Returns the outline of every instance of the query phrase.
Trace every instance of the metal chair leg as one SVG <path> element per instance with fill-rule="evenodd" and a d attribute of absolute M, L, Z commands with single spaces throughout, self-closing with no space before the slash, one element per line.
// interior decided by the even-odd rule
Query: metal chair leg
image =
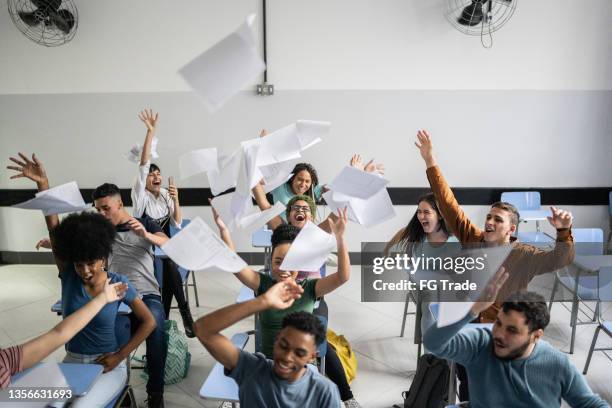
<path fill-rule="evenodd" d="M 583 372 L 584 375 L 586 375 L 590 364 L 591 359 L 597 340 L 599 332 L 601 328 L 602 327 L 598 325 L 596 329 L 588 355 Z"/>
<path fill-rule="evenodd" d="M 190 271 L 192 278 L 193 285 L 196 303 L 197 308 L 198 307 L 200 306 L 199 299 L 198 290 L 194 271 Z"/>
<path fill-rule="evenodd" d="M 555 275 L 554 282 L 548 308 L 550 313 L 552 308 L 554 299 L 558 285 L 558 279 L 556 275 L 555 273 Z"/>
<path fill-rule="evenodd" d="M 407 292 L 404 309 L 403 315 L 403 319 L 401 328 L 400 337 L 404 337 L 405 328 L 408 312 L 409 300 L 410 296 L 410 292 Z"/>
<path fill-rule="evenodd" d="M 452 405 L 455 404 L 456 400 L 456 385 L 455 381 L 456 371 L 456 365 L 454 362 L 450 361 L 449 377 L 448 392 L 448 404 Z"/>
<path fill-rule="evenodd" d="M 577 299 L 574 299 L 572 303 L 572 309 L 571 313 L 570 324 L 572 328 L 570 344 L 570 349 L 569 354 L 573 354 L 574 350 L 576 330 L 577 324 L 577 319 L 579 303 Z"/>

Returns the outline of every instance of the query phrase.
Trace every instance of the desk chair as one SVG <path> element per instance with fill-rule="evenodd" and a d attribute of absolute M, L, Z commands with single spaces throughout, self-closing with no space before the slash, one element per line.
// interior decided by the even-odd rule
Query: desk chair
<path fill-rule="evenodd" d="M 569 353 L 573 355 L 575 343 L 576 326 L 586 324 L 596 324 L 600 306 L 597 290 L 598 284 L 598 277 L 593 275 L 587 276 L 581 274 L 590 272 L 579 269 L 574 277 L 564 274 L 562 270 L 555 273 L 555 279 L 549 303 L 549 312 L 552 308 L 554 299 L 556 293 L 560 286 L 572 294 L 572 302 L 571 309 L 566 306 L 562 300 L 561 305 L 571 311 L 570 324 L 572 328 Z M 575 251 L 576 255 L 603 255 L 603 230 L 596 228 L 578 228 L 572 230 L 575 244 Z M 589 321 L 580 320 L 578 314 L 581 313 L 589 318 Z M 584 302 L 586 302 L 595 302 L 595 310 Z M 579 308 L 582 303 L 584 309 Z M 590 318 L 590 313 L 594 314 Z"/>
<path fill-rule="evenodd" d="M 541 210 L 541 196 L 539 192 L 535 191 L 525 191 L 521 192 L 503 192 L 501 195 L 501 201 L 507 202 L 514 205 L 520 213 L 520 218 L 519 223 L 532 221 L 536 221 L 536 231 L 521 232 L 518 224 L 516 234 L 519 241 L 527 243 L 533 243 L 537 246 L 547 246 L 544 244 L 554 243 L 554 239 L 546 234 L 540 231 L 540 221 L 546 219 L 550 212 Z"/>
<path fill-rule="evenodd" d="M 256 248 L 264 248 L 264 270 L 269 273 L 271 270 L 271 248 L 272 246 L 271 239 L 273 231 L 264 226 L 252 234 L 252 246 Z"/>
<path fill-rule="evenodd" d="M 612 347 L 605 347 L 595 348 L 600 331 L 602 331 L 609 336 L 608 337 L 612 338 L 612 321 L 603 319 L 601 315 L 601 308 L 598 317 L 598 325 L 595 331 L 583 372 L 586 376 L 593 352 L 596 351 L 602 351 L 608 359 L 612 360 L 612 356 L 607 352 L 612 350 Z M 612 267 L 604 267 L 600 269 L 597 277 L 599 281 L 598 286 L 598 298 L 599 302 L 612 302 Z"/>

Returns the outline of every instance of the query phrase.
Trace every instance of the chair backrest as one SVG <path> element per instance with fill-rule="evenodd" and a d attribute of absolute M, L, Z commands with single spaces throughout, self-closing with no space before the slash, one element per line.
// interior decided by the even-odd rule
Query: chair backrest
<path fill-rule="evenodd" d="M 258 230 L 253 233 L 252 238 L 252 247 L 271 247 L 272 243 L 271 244 L 272 233 L 273 231 L 268 229 L 264 226 Z"/>
<path fill-rule="evenodd" d="M 541 204 L 541 197 L 539 192 L 535 191 L 526 191 L 524 192 L 503 192 L 501 195 L 501 201 L 507 202 L 514 205 L 519 211 L 527 211 L 540 210 Z"/>
<path fill-rule="evenodd" d="M 603 236 L 603 230 L 600 228 L 576 228 L 571 230 L 574 238 L 576 255 L 601 255 L 604 253 Z"/>
<path fill-rule="evenodd" d="M 171 224 L 170 227 L 170 234 L 171 238 L 173 236 L 181 230 L 175 227 Z M 181 228 L 185 228 L 189 224 L 191 220 L 189 219 L 184 218 L 182 219 Z"/>

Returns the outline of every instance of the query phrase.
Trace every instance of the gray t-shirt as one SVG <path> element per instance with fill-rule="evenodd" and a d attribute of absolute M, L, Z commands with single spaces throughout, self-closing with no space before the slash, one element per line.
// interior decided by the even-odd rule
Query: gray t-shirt
<path fill-rule="evenodd" d="M 152 243 L 134 233 L 126 224 L 121 224 L 116 226 L 117 235 L 112 248 L 112 253 L 109 259 L 109 272 L 120 274 L 127 277 L 138 293 L 142 295 L 153 294 L 160 295 L 160 289 L 154 273 L 154 255 Z M 153 233 L 161 232 L 160 226 L 147 216 L 142 218 L 137 218 L 143 225 L 148 232 Z"/>
<path fill-rule="evenodd" d="M 288 382 L 277 377 L 273 371 L 273 361 L 268 359 L 261 353 L 252 353 L 239 349 L 240 354 L 237 366 L 230 372 L 225 373 L 236 381 L 239 387 L 239 397 L 241 407 L 284 408 L 317 408 L 321 407 L 330 408 L 341 408 L 341 402 L 337 386 L 328 379 L 317 372 L 314 366 L 309 365 L 303 376 L 295 382 Z"/>

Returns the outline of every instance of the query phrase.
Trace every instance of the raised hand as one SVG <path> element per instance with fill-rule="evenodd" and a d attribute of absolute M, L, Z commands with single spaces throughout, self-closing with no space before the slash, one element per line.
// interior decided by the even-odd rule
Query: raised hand
<path fill-rule="evenodd" d="M 474 315 L 477 315 L 490 307 L 494 303 L 501 288 L 507 280 L 509 276 L 504 267 L 500 267 L 493 277 L 489 281 L 477 300 L 472 307 L 471 310 Z"/>
<path fill-rule="evenodd" d="M 351 157 L 350 162 L 350 166 L 353 167 L 354 167 L 360 170 L 364 170 L 363 160 L 359 154 L 355 154 Z"/>
<path fill-rule="evenodd" d="M 428 168 L 435 166 L 435 161 L 433 153 L 433 144 L 430 137 L 429 133 L 425 130 L 419 130 L 417 133 L 418 142 L 415 142 L 415 146 L 419 149 L 420 153 L 426 164 Z"/>
<path fill-rule="evenodd" d="M 364 167 L 364 171 L 367 172 L 378 173 L 376 174 L 384 175 L 385 169 L 385 168 L 384 164 L 380 163 L 374 163 L 374 159 L 371 159 Z"/>
<path fill-rule="evenodd" d="M 35 154 L 32 154 L 32 158 L 30 159 L 22 153 L 18 153 L 19 159 L 12 157 L 8 158 L 18 166 L 7 166 L 7 169 L 18 171 L 18 173 L 10 177 L 10 179 L 25 177 L 35 182 L 39 185 L 48 185 L 48 181 L 45 169 L 42 164 L 38 159 Z"/>
<path fill-rule="evenodd" d="M 259 134 L 259 137 L 264 137 L 268 135 L 269 133 L 266 129 L 262 129 Z"/>
<path fill-rule="evenodd" d="M 303 292 L 303 288 L 294 281 L 292 280 L 287 280 L 285 281 L 279 282 L 266 291 L 262 296 L 266 303 L 267 307 L 281 310 L 289 308 L 293 304 L 296 299 L 300 298 Z"/>
<path fill-rule="evenodd" d="M 147 232 L 145 228 L 142 223 L 140 223 L 137 219 L 133 217 L 129 219 L 127 223 L 129 228 L 133 231 L 139 236 L 145 239 Z"/>
<path fill-rule="evenodd" d="M 568 211 L 564 210 L 551 206 L 552 217 L 548 216 L 547 218 L 551 225 L 557 229 L 561 229 L 570 228 L 572 224 L 573 218 L 572 213 Z"/>
<path fill-rule="evenodd" d="M 107 303 L 111 303 L 123 299 L 128 288 L 128 284 L 121 282 L 110 284 L 110 277 L 105 283 L 103 292 L 106 302 Z"/>
<path fill-rule="evenodd" d="M 177 201 L 178 199 L 178 189 L 175 185 L 171 184 L 169 184 L 168 191 L 169 195 L 173 201 Z"/>
<path fill-rule="evenodd" d="M 337 218 L 334 222 L 331 217 L 327 219 L 330 226 L 331 232 L 337 237 L 343 237 L 348 221 L 348 208 L 346 207 L 342 209 L 338 209 Z"/>
<path fill-rule="evenodd" d="M 140 112 L 138 116 L 142 122 L 146 125 L 148 131 L 153 132 L 155 131 L 156 125 L 158 118 L 158 113 L 153 113 L 152 109 L 149 108 L 144 110 Z"/>
<path fill-rule="evenodd" d="M 52 249 L 52 247 L 51 242 L 49 238 L 41 238 L 37 243 L 35 247 L 38 251 L 41 247 L 47 249 Z"/>

